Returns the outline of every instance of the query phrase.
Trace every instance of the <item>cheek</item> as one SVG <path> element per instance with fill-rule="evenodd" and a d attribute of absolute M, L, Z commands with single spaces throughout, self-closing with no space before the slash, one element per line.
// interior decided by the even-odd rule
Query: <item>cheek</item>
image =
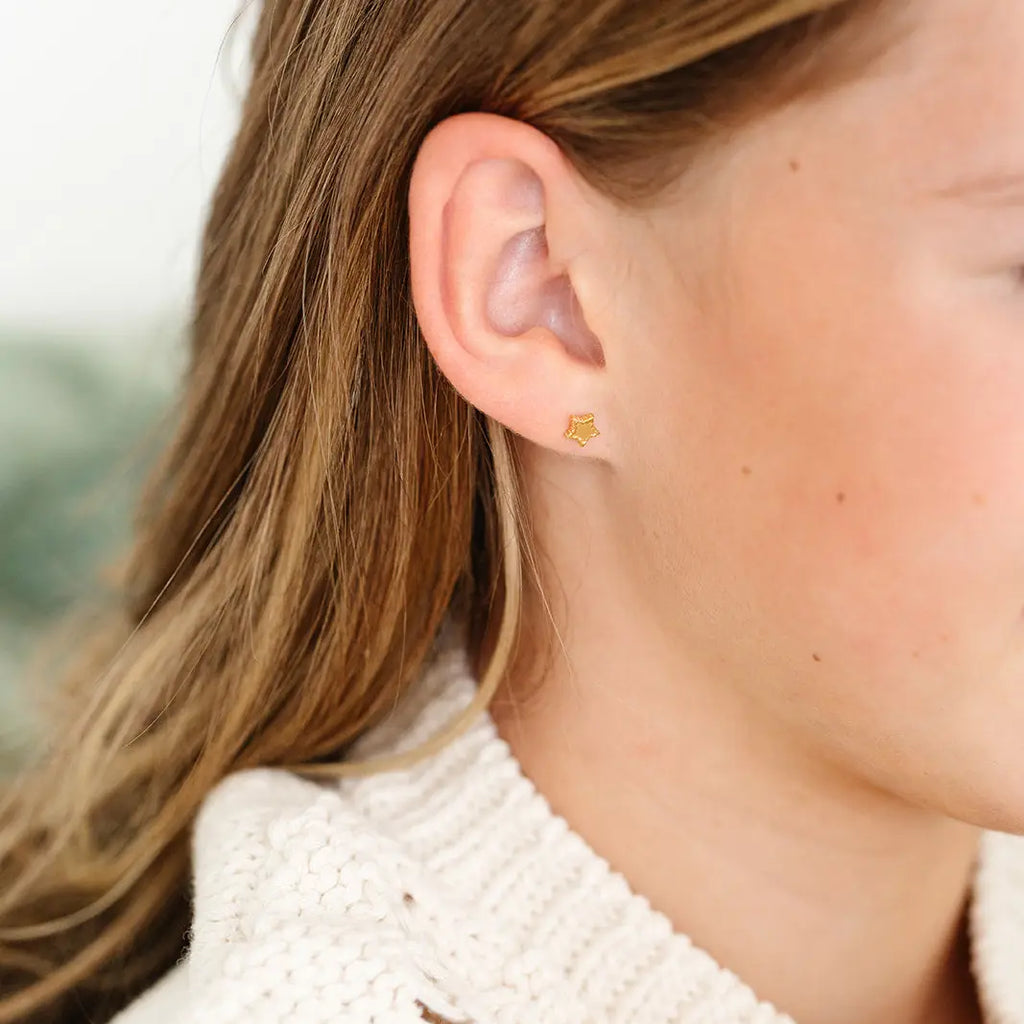
<path fill-rule="evenodd" d="M 958 800 L 1005 790 L 1008 773 L 1022 781 L 1008 801 L 1024 815 L 1024 619 L 1024 337 L 1008 313 L 910 268 L 914 258 L 891 248 L 895 234 L 856 217 L 802 216 L 799 195 L 788 195 L 775 217 L 742 211 L 731 292 L 708 304 L 716 329 L 660 338 L 646 366 L 643 409 L 654 410 L 638 432 L 650 453 L 635 486 L 645 493 L 644 521 L 651 525 L 651 601 L 684 643 L 701 654 L 710 675 L 813 742 L 822 742 L 896 786 L 960 786 Z"/>
<path fill-rule="evenodd" d="M 851 627 L 858 646 L 883 658 L 940 648 L 944 657 L 1005 638 L 1009 628 L 1017 629 L 1024 600 L 1024 486 L 1024 410 L 1016 399 L 1024 382 L 1024 370 L 1000 375 L 965 350 L 971 336 L 952 337 L 910 321 L 902 332 L 878 336 L 863 348 L 874 373 L 849 365 L 841 372 L 845 388 L 829 406 L 816 401 L 798 407 L 804 418 L 774 438 L 791 456 L 776 480 L 779 498 L 767 527 L 798 541 L 777 552 L 806 583 L 807 606 Z"/>
<path fill-rule="evenodd" d="M 757 374 L 730 366 L 717 389 L 722 426 L 712 458 L 720 468 L 725 501 L 708 512 L 725 541 L 716 554 L 729 566 L 729 591 L 751 618 L 738 628 L 769 638 L 766 673 L 773 683 L 772 699 L 801 713 L 814 706 L 835 732 L 866 736 L 881 729 L 908 739 L 907 722 L 927 722 L 933 734 L 948 740 L 969 721 L 983 733 L 1005 713 L 1024 723 L 1020 679 L 1024 678 L 1024 471 L 1024 360 L 1006 357 L 1006 340 L 962 323 L 902 315 L 894 304 L 884 326 L 848 320 L 842 333 L 778 335 L 760 348 Z M 737 674 L 757 664 L 758 652 L 751 648 Z"/>
<path fill-rule="evenodd" d="M 803 345 L 780 349 L 774 362 L 761 350 L 757 375 L 735 372 L 707 378 L 703 404 L 674 417 L 683 455 L 664 459 L 660 541 L 672 540 L 679 557 L 665 568 L 678 599 L 662 604 L 674 615 L 673 628 L 701 650 L 710 671 L 793 732 L 887 788 L 933 804 L 948 796 L 965 815 L 1024 814 L 1024 794 L 1005 785 L 1008 774 L 1024 779 L 1024 753 L 1018 740 L 1024 723 L 1024 476 L 1024 368 L 965 357 L 963 337 L 948 328 L 907 319 L 865 339 L 856 333 L 830 339 L 840 352 L 858 350 L 858 359 L 816 356 Z M 983 810 L 968 801 L 989 801 Z"/>
<path fill-rule="evenodd" d="M 636 529 L 643 552 L 644 600 L 713 677 L 799 736 L 892 789 L 936 804 L 940 787 L 962 803 L 984 799 L 990 820 L 1024 811 L 1024 619 L 1024 353 L 1008 355 L 1008 334 L 969 316 L 910 315 L 897 302 L 878 303 L 876 319 L 848 316 L 839 324 L 814 323 L 791 305 L 772 328 L 735 323 L 735 335 L 710 341 L 698 366 L 691 349 L 650 376 L 644 408 L 659 410 L 639 432 L 633 493 L 644 494 Z M 1017 793 L 1005 783 L 1009 775 L 1022 780 Z"/>
<path fill-rule="evenodd" d="M 673 440 L 656 454 L 668 511 L 699 557 L 709 593 L 719 575 L 717 600 L 727 603 L 730 595 L 788 620 L 788 631 L 808 658 L 822 647 L 853 649 L 863 668 L 893 659 L 943 657 L 962 630 L 1015 628 L 1024 597 L 1024 356 L 1007 363 L 1008 332 L 980 331 L 974 318 L 915 311 L 908 300 L 861 267 L 855 276 L 865 293 L 850 303 L 844 275 L 811 291 L 792 279 L 741 283 L 743 301 L 720 332 L 697 346 L 665 345 L 680 365 L 662 366 L 652 387 L 663 391 L 647 405 L 660 413 L 649 434 Z"/>
<path fill-rule="evenodd" d="M 993 420 L 992 382 L 980 379 L 963 359 L 922 356 L 922 347 L 909 340 L 916 325 L 908 324 L 906 333 L 849 340 L 864 362 L 805 360 L 798 376 L 774 381 L 786 396 L 785 411 L 772 404 L 758 406 L 756 394 L 746 393 L 744 407 L 754 413 L 747 473 L 740 472 L 748 500 L 738 503 L 745 518 L 736 524 L 746 565 L 757 565 L 763 600 L 785 592 L 788 609 L 802 620 L 806 644 L 838 644 L 873 668 L 957 646 L 985 640 L 976 630 L 983 627 L 990 642 L 1017 620 L 1024 601 L 1024 476 L 1014 471 L 1024 457 L 1024 429 L 1003 432 Z M 935 351 L 951 351 L 932 335 Z"/>

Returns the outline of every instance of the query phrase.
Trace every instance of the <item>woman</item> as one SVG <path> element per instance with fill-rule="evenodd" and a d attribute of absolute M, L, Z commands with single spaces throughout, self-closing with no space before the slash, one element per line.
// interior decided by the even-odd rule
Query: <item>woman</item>
<path fill-rule="evenodd" d="M 6 793 L 2 837 L 0 1020 L 158 1022 L 670 1022 L 1024 1024 L 1024 294 L 1024 8 L 1015 0 L 388 0 L 276 0 L 263 7 L 241 126 L 209 210 L 178 434 L 144 501 L 120 619 L 65 689 L 46 752 Z"/>

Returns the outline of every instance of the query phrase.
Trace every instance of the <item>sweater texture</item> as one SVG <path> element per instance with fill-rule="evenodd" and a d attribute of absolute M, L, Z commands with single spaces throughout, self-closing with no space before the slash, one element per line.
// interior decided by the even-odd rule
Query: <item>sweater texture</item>
<path fill-rule="evenodd" d="M 758 997 L 744 981 L 680 932 L 558 816 L 522 770 L 487 713 L 443 750 L 406 769 L 319 783 L 273 768 L 250 769 L 227 776 L 204 800 L 193 830 L 193 924 L 184 960 L 115 1018 L 115 1024 L 541 1024 L 793 1024 L 792 1018 Z M 969 916 L 972 964 L 987 1024 L 1024 1024 L 1024 837 L 986 831 L 974 869 Z M 438 732 L 469 701 L 476 687 L 464 648 L 448 632 L 411 692 L 391 716 L 359 739 L 352 756 L 362 758 L 412 748 Z"/>

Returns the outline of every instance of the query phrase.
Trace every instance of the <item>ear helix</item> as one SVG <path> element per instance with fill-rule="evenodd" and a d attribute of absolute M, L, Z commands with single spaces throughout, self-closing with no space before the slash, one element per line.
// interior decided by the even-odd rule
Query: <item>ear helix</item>
<path fill-rule="evenodd" d="M 569 420 L 569 428 L 565 431 L 563 436 L 571 440 L 576 440 L 582 448 L 591 439 L 601 434 L 594 424 L 594 413 L 588 413 L 584 414 L 571 414 Z"/>

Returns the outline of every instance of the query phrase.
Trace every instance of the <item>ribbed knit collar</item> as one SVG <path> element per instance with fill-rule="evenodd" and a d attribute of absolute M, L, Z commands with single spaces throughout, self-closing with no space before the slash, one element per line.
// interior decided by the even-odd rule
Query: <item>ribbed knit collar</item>
<path fill-rule="evenodd" d="M 523 771 L 488 713 L 439 753 L 407 769 L 341 782 L 341 787 L 390 834 L 400 836 L 404 847 L 450 890 L 467 899 L 521 949 L 541 951 L 547 977 L 553 971 L 587 1008 L 588 1020 L 661 1024 L 793 1024 L 792 1018 L 758 996 L 743 980 L 680 932 L 559 817 Z M 969 918 L 972 964 L 987 1024 L 1024 1024 L 1024 837 L 984 831 L 974 873 Z M 398 712 L 359 740 L 353 755 L 360 757 L 413 748 L 437 732 L 470 700 L 476 686 L 465 650 L 449 627 L 436 657 Z"/>

